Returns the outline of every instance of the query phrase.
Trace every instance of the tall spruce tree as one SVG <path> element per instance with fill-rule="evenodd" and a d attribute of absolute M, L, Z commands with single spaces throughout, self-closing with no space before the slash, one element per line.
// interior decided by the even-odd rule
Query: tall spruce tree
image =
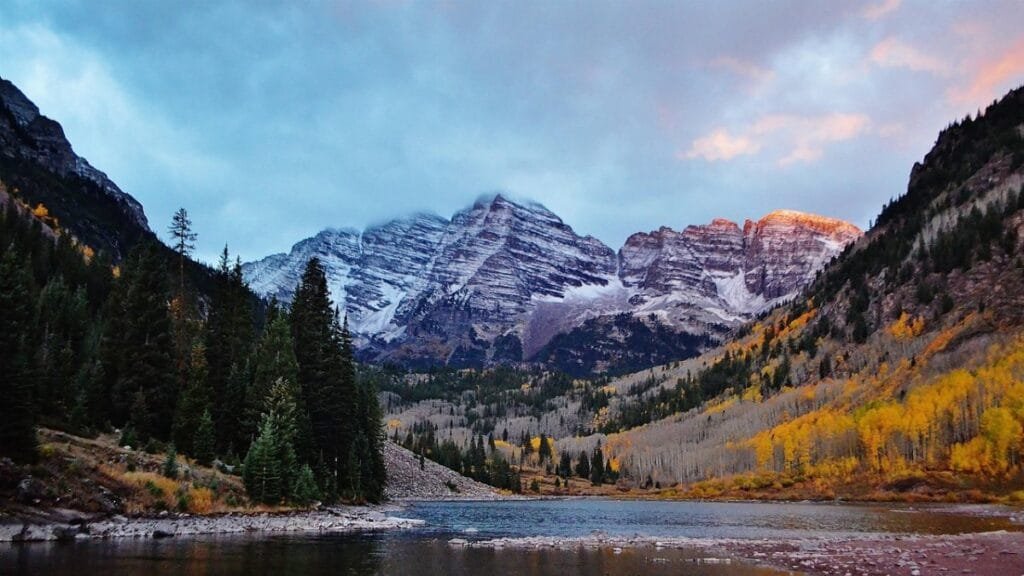
<path fill-rule="evenodd" d="M 258 429 L 260 417 L 268 410 L 267 402 L 271 389 L 279 379 L 298 386 L 298 367 L 287 317 L 279 312 L 272 306 L 269 313 L 265 330 L 257 346 L 252 363 L 253 367 L 252 382 L 246 392 L 245 403 L 245 432 L 254 437 Z"/>
<path fill-rule="evenodd" d="M 209 367 L 208 379 L 213 397 L 213 415 L 217 434 L 218 448 L 225 454 L 231 449 L 244 451 L 251 436 L 251 430 L 243 430 L 245 395 L 248 384 L 249 360 L 254 334 L 252 305 L 249 292 L 242 277 L 240 262 L 231 263 L 227 246 L 225 246 L 216 271 L 214 289 L 209 308 L 206 335 L 207 358 Z"/>
<path fill-rule="evenodd" d="M 193 444 L 193 453 L 195 458 L 200 464 L 209 465 L 213 460 L 215 456 L 216 443 L 215 432 L 211 414 L 208 408 L 203 411 L 200 418 L 192 440 Z"/>
<path fill-rule="evenodd" d="M 135 431 L 144 437 L 151 435 L 167 439 L 170 435 L 178 391 L 172 355 L 173 346 L 168 305 L 169 296 L 166 273 L 153 243 L 146 242 L 139 245 L 128 258 L 121 276 L 108 304 L 106 316 L 108 320 L 103 341 L 104 373 L 111 379 L 115 424 L 123 424 L 131 418 L 137 424 L 144 422 L 144 428 Z M 144 414 L 137 413 L 133 408 L 146 409 Z"/>
<path fill-rule="evenodd" d="M 589 479 L 591 470 L 589 457 L 584 449 L 580 454 L 576 467 L 576 473 L 580 478 Z"/>
<path fill-rule="evenodd" d="M 366 439 L 366 451 L 364 455 L 361 470 L 361 484 L 364 498 L 371 502 L 378 502 L 383 499 L 385 485 L 387 481 L 385 464 L 383 454 L 383 444 L 386 440 L 385 434 L 382 424 L 382 413 L 377 396 L 377 390 L 372 378 L 361 378 L 359 384 L 359 407 L 361 427 L 361 431 Z"/>
<path fill-rule="evenodd" d="M 4 373 L 0 376 L 0 393 L 4 406 L 0 420 L 0 456 L 7 456 L 18 462 L 30 462 L 36 459 L 36 445 L 35 428 L 36 412 L 33 404 L 31 384 L 27 376 L 27 351 L 25 343 L 31 321 L 29 277 L 24 267 L 20 265 L 13 249 L 7 248 L 0 259 L 0 365 Z"/>
<path fill-rule="evenodd" d="M 203 414 L 210 412 L 212 405 L 212 396 L 207 379 L 207 368 L 205 354 L 205 344 L 198 342 L 193 345 L 186 386 L 179 399 L 174 422 L 173 439 L 175 444 L 182 452 L 198 458 L 194 448 L 194 442 Z"/>
<path fill-rule="evenodd" d="M 349 447 L 341 445 L 336 418 L 337 403 L 333 401 L 337 389 L 336 354 L 334 350 L 335 336 L 332 329 L 334 319 L 324 271 L 318 259 L 313 258 L 307 264 L 293 299 L 290 319 L 302 401 L 309 416 L 312 439 L 310 452 L 305 455 L 328 499 L 336 498 L 342 453 L 347 458 Z"/>
<path fill-rule="evenodd" d="M 592 455 L 590 469 L 590 479 L 593 485 L 601 485 L 604 481 L 604 476 L 605 468 L 603 455 L 601 447 L 599 442 Z"/>
<path fill-rule="evenodd" d="M 360 395 L 357 389 L 351 338 L 347 326 L 331 303 L 324 271 L 318 259 L 314 258 L 308 262 L 296 292 L 290 316 L 302 398 L 309 416 L 313 450 L 305 457 L 317 472 L 318 480 L 326 497 L 332 499 L 340 495 L 351 494 L 361 497 L 364 490 L 362 473 L 353 474 L 351 468 L 357 464 L 361 468 L 365 459 L 371 468 L 375 467 L 368 452 L 375 452 L 369 435 L 377 433 L 367 431 L 365 422 L 360 419 Z M 366 450 L 352 448 L 360 431 L 370 447 Z M 380 429 L 378 421 L 373 431 Z"/>

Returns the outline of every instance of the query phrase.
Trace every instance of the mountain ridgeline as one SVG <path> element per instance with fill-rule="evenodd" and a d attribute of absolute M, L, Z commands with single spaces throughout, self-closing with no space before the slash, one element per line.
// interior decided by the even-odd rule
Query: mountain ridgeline
<path fill-rule="evenodd" d="M 479 367 L 502 363 L 536 363 L 579 375 L 597 372 L 622 372 L 676 359 L 694 356 L 718 342 L 731 329 L 795 295 L 812 280 L 819 269 L 862 233 L 854 226 L 835 219 L 782 210 L 741 226 L 723 219 L 678 232 L 666 227 L 650 233 L 633 234 L 617 253 L 592 237 L 580 236 L 542 205 L 514 202 L 500 195 L 481 199 L 449 220 L 424 213 L 360 231 L 330 229 L 295 245 L 289 254 L 277 254 L 242 266 L 245 277 L 256 292 L 290 302 L 299 271 L 314 256 L 324 263 L 333 297 L 344 304 L 361 358 L 413 367 L 440 365 Z"/>

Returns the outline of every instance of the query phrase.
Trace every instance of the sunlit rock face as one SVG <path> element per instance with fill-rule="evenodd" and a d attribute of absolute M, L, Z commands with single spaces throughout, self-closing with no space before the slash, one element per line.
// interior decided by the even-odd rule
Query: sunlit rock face
<path fill-rule="evenodd" d="M 622 321 L 623 313 L 640 323 L 657 324 L 662 339 L 667 330 L 713 337 L 800 291 L 829 259 L 861 234 L 857 228 L 842 221 L 789 211 L 776 211 L 756 222 L 747 221 L 743 227 L 723 219 L 677 232 L 669 228 L 632 235 L 617 253 L 593 237 L 578 235 L 557 216 L 539 204 L 517 203 L 500 195 L 482 199 L 448 219 L 424 213 L 363 230 L 327 230 L 295 245 L 289 253 L 272 255 L 242 267 L 246 278 L 256 292 L 290 302 L 306 262 L 314 256 L 323 262 L 333 299 L 344 309 L 364 358 L 412 365 L 441 364 L 480 366 L 498 362 L 518 362 L 550 356 L 552 338 L 589 326 L 580 346 L 598 330 L 605 349 L 612 350 L 617 339 L 636 338 L 638 324 Z"/>
<path fill-rule="evenodd" d="M 780 301 L 791 298 L 812 280 L 817 272 L 849 243 L 862 235 L 857 227 L 840 220 L 780 209 L 757 221 L 746 220 L 742 228 L 729 220 L 715 219 L 709 225 L 690 226 L 678 232 L 666 227 L 653 232 L 633 234 L 619 252 L 620 276 L 625 287 L 633 290 L 632 301 L 635 310 L 658 311 L 672 323 L 685 322 L 688 318 L 700 322 L 731 325 L 746 320 Z"/>

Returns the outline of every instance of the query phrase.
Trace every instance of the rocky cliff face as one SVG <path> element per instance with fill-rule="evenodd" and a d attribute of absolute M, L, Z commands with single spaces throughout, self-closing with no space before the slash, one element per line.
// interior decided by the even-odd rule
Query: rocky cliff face
<path fill-rule="evenodd" d="M 654 356 L 691 355 L 726 330 L 800 291 L 823 265 L 861 232 L 843 221 L 782 210 L 743 226 L 721 219 L 677 232 L 668 228 L 633 235 L 617 254 L 595 238 L 580 236 L 542 205 L 515 203 L 499 195 L 479 201 L 448 219 L 422 214 L 364 231 L 328 230 L 295 245 L 289 254 L 277 254 L 243 266 L 244 273 L 255 291 L 289 301 L 307 260 L 315 255 L 325 264 L 333 298 L 343 304 L 364 357 L 413 365 L 443 363 L 475 365 L 504 361 L 571 359 L 573 372 L 615 368 L 615 343 L 657 338 L 661 344 L 652 347 Z M 600 339 L 600 353 L 581 355 L 565 348 L 585 347 Z M 663 346 L 669 333 L 694 335 L 679 340 L 679 350 Z"/>
<path fill-rule="evenodd" d="M 145 214 L 140 203 L 122 190 L 104 174 L 74 152 L 59 123 L 40 114 L 39 109 L 12 83 L 0 77 L 0 167 L 3 186 L 11 192 L 17 191 L 21 200 L 33 206 L 41 203 L 82 241 L 96 249 L 108 250 L 116 259 L 124 256 L 128 248 L 142 237 L 151 235 Z"/>
<path fill-rule="evenodd" d="M 743 321 L 777 303 L 795 296 L 827 262 L 862 233 L 857 227 L 839 220 L 780 209 L 757 221 L 747 220 L 742 228 L 729 220 L 715 219 L 708 225 L 690 226 L 680 232 L 665 227 L 650 233 L 638 233 L 630 237 L 619 252 L 620 274 L 624 286 L 632 291 L 630 303 L 635 311 L 655 312 L 673 324 L 702 323 L 731 325 Z"/>

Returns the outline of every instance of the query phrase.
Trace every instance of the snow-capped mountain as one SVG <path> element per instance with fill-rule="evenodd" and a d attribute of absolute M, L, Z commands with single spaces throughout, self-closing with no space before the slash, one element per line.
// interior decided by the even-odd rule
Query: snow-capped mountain
<path fill-rule="evenodd" d="M 858 228 L 844 221 L 787 210 L 778 210 L 757 221 L 747 220 L 741 229 L 736 223 L 723 219 L 715 219 L 708 225 L 690 226 L 680 232 L 664 227 L 655 232 L 633 234 L 620 251 L 620 273 L 625 287 L 632 289 L 631 302 L 635 311 L 657 311 L 673 325 L 685 324 L 688 320 L 731 325 L 743 321 L 780 302 L 791 298 L 813 279 L 817 271 L 848 244 L 862 235 Z"/>
<path fill-rule="evenodd" d="M 857 228 L 842 221 L 790 211 L 777 211 L 756 222 L 748 221 L 743 226 L 721 219 L 677 232 L 669 228 L 631 236 L 617 254 L 595 238 L 578 235 L 557 216 L 539 204 L 517 203 L 499 195 L 481 200 L 447 220 L 434 215 L 418 215 L 360 231 L 329 229 L 296 244 L 288 254 L 277 254 L 242 266 L 246 278 L 256 292 L 289 302 L 307 261 L 314 256 L 323 261 L 333 299 L 343 303 L 358 346 L 366 357 L 412 364 L 444 362 L 473 365 L 552 356 L 551 345 L 564 346 L 567 338 L 552 339 L 587 326 L 616 326 L 613 331 L 623 332 L 623 321 L 593 324 L 595 320 L 626 315 L 640 322 L 684 333 L 715 336 L 799 292 L 828 260 L 861 234 Z"/>

